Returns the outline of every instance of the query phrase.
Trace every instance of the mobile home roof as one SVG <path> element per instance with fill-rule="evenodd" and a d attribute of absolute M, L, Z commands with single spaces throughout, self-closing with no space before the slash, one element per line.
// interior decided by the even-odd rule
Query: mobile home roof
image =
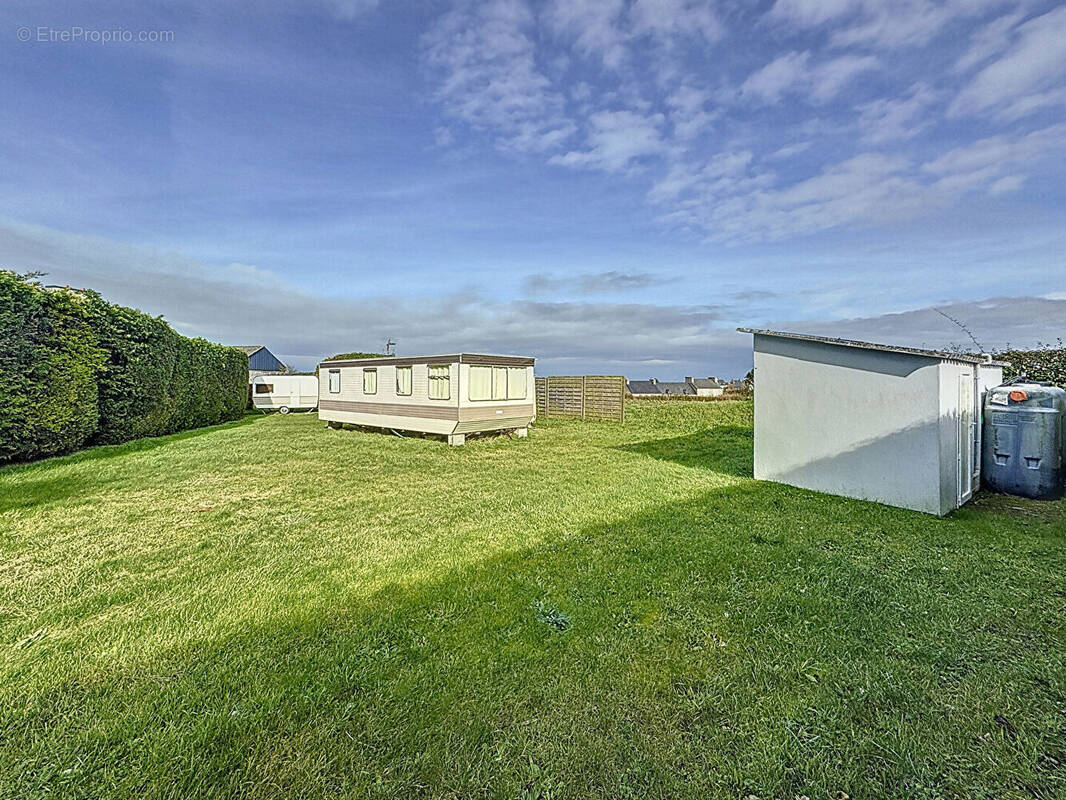
<path fill-rule="evenodd" d="M 426 364 L 461 363 L 480 365 L 513 366 L 534 366 L 534 358 L 521 356 L 463 353 L 438 355 L 381 357 L 346 360 L 328 360 L 321 362 L 320 366 L 345 367 L 352 366 L 403 365 Z"/>
<path fill-rule="evenodd" d="M 882 344 L 805 334 L 742 327 L 737 329 L 739 332 L 821 343 L 825 344 L 912 355 L 977 364 L 986 364 L 999 367 L 1008 366 L 1008 362 L 995 361 L 979 356 L 941 351 Z"/>

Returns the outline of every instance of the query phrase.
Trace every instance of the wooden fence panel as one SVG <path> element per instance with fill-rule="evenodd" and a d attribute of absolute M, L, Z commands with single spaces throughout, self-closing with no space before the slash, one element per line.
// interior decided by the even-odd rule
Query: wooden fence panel
<path fill-rule="evenodd" d="M 537 416 L 624 422 L 625 379 L 621 376 L 550 376 L 535 378 Z"/>

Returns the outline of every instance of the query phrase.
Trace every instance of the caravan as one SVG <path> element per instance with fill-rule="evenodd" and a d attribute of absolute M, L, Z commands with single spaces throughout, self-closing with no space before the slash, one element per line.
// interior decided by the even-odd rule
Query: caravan
<path fill-rule="evenodd" d="M 276 410 L 283 414 L 287 414 L 293 410 L 314 410 L 318 404 L 318 380 L 316 376 L 302 375 L 261 375 L 253 378 L 250 385 L 253 407 L 262 410 Z"/>

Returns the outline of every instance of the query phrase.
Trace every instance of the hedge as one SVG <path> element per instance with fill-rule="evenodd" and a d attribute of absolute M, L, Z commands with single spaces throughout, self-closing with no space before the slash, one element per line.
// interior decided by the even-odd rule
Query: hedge
<path fill-rule="evenodd" d="M 95 291 L 45 290 L 31 277 L 0 269 L 0 461 L 25 460 L 69 452 L 87 444 L 114 443 L 219 423 L 242 416 L 247 397 L 247 356 L 239 350 L 179 335 L 160 319 L 104 300 Z"/>
<path fill-rule="evenodd" d="M 1056 347 L 1046 345 L 1034 350 L 1009 350 L 996 353 L 996 357 L 1011 364 L 1003 371 L 1006 378 L 1022 375 L 1035 380 L 1047 381 L 1066 389 L 1066 348 L 1060 338 Z"/>

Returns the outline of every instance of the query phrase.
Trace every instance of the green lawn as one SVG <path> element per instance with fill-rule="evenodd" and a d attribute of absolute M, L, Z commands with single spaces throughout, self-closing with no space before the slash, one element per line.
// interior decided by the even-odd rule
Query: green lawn
<path fill-rule="evenodd" d="M 113 797 L 788 798 L 1066 798 L 1066 524 L 1063 505 L 988 496 L 946 519 L 751 481 L 751 405 L 740 403 L 631 404 L 625 426 L 542 421 L 526 440 L 484 439 L 454 449 L 435 441 L 327 429 L 312 415 L 252 416 L 228 425 L 0 470 L 0 798 Z"/>

